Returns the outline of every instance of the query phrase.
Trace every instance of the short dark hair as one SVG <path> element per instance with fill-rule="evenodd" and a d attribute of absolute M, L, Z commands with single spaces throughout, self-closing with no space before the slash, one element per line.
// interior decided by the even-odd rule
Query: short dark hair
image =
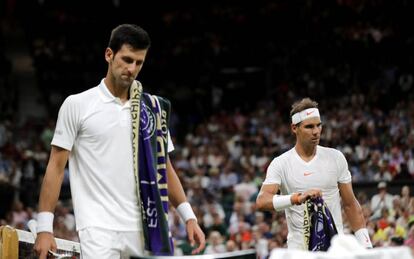
<path fill-rule="evenodd" d="M 132 24 L 121 24 L 112 30 L 108 46 L 115 54 L 121 49 L 124 44 L 128 44 L 134 49 L 141 50 L 145 50 L 149 48 L 151 44 L 150 38 L 148 34 L 144 29 L 139 26 Z"/>

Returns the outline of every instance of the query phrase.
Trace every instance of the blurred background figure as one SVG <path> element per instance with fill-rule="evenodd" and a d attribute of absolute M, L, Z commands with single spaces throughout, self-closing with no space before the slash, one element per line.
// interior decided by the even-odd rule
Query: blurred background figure
<path fill-rule="evenodd" d="M 393 206 L 393 195 L 389 194 L 387 191 L 387 183 L 385 182 L 379 182 L 377 188 L 378 186 L 378 193 L 372 196 L 371 201 L 371 205 L 372 217 L 373 219 L 377 219 L 383 216 L 382 213 L 388 213 L 388 210 L 391 210 Z"/>
<path fill-rule="evenodd" d="M 226 245 L 223 242 L 223 238 L 219 231 L 212 231 L 208 237 L 208 243 L 206 246 L 204 254 L 214 254 L 223 253 L 227 251 Z"/>

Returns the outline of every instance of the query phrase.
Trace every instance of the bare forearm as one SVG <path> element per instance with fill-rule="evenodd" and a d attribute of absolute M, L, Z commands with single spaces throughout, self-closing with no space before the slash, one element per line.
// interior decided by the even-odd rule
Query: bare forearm
<path fill-rule="evenodd" d="M 59 170 L 49 165 L 42 183 L 40 194 L 39 203 L 39 211 L 48 211 L 53 212 L 55 208 L 60 192 L 64 174 L 63 171 L 58 173 L 54 173 L 53 170 Z"/>
<path fill-rule="evenodd" d="M 266 191 L 260 191 L 260 192 L 256 201 L 257 208 L 260 210 L 269 211 L 276 210 L 278 211 L 283 210 L 291 206 L 303 204 L 308 199 L 322 196 L 322 193 L 320 189 L 310 189 L 302 193 L 294 193 L 286 195 L 276 195 L 272 192 L 268 190 Z"/>
<path fill-rule="evenodd" d="M 273 211 L 274 209 L 273 202 L 272 200 L 274 195 L 270 193 L 266 192 L 260 192 L 257 197 L 256 204 L 258 209 L 262 211 Z"/>
<path fill-rule="evenodd" d="M 351 204 L 347 206 L 345 204 L 344 209 L 351 228 L 354 232 L 362 228 L 366 228 L 366 225 L 362 210 L 358 202 L 356 201 Z"/>
<path fill-rule="evenodd" d="M 69 151 L 63 149 L 55 146 L 52 146 L 50 157 L 44 178 L 42 184 L 39 201 L 39 211 L 48 211 L 53 212 L 55 208 L 57 201 L 59 197 L 61 186 L 63 180 L 64 174 L 64 169 L 68 159 Z"/>
<path fill-rule="evenodd" d="M 360 205 L 353 192 L 352 185 L 351 183 L 339 183 L 338 185 L 340 192 L 344 209 L 346 215 L 352 230 L 354 232 L 362 228 L 366 227 L 364 218 L 361 206 Z"/>
<path fill-rule="evenodd" d="M 175 208 L 182 203 L 186 201 L 186 198 L 184 190 L 180 181 L 176 173 L 169 160 L 168 159 L 167 166 L 167 176 L 168 192 L 168 196 L 170 201 Z"/>

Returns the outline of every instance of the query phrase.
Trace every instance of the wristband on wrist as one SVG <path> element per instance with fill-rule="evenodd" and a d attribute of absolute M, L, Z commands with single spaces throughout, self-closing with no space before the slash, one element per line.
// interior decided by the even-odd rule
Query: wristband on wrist
<path fill-rule="evenodd" d="M 191 205 L 187 202 L 183 202 L 179 206 L 178 205 L 176 209 L 178 213 L 179 214 L 181 219 L 185 222 L 186 222 L 191 219 L 195 219 L 197 222 L 197 219 L 192 209 Z"/>
<path fill-rule="evenodd" d="M 293 205 L 300 205 L 301 203 L 299 199 L 301 195 L 301 193 L 296 193 L 292 194 L 292 196 L 291 201 Z"/>
<path fill-rule="evenodd" d="M 273 206 L 276 211 L 284 210 L 285 209 L 293 205 L 291 201 L 291 199 L 292 195 L 274 195 L 272 199 Z"/>
<path fill-rule="evenodd" d="M 42 212 L 39 212 L 37 216 L 37 228 L 36 232 L 38 233 L 43 232 L 48 232 L 53 234 L 53 226 L 54 214 L 51 212 L 46 211 Z"/>
<path fill-rule="evenodd" d="M 366 228 L 362 228 L 358 230 L 357 230 L 354 234 L 359 243 L 366 248 L 371 248 L 373 247 L 371 242 L 370 239 L 368 231 Z"/>

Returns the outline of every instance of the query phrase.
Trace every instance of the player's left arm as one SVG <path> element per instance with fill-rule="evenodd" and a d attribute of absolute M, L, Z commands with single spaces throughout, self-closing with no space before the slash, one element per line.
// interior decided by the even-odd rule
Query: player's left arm
<path fill-rule="evenodd" d="M 169 199 L 171 203 L 177 210 L 181 217 L 185 223 L 189 241 L 193 247 L 197 241 L 198 245 L 192 252 L 194 254 L 200 253 L 205 247 L 206 242 L 205 239 L 205 235 L 198 224 L 195 216 L 190 204 L 187 201 L 184 190 L 176 172 L 171 163 L 170 159 L 168 157 L 167 162 L 167 177 L 168 193 Z"/>
<path fill-rule="evenodd" d="M 176 208 L 182 203 L 187 201 L 184 190 L 176 172 L 171 163 L 170 159 L 168 157 L 167 162 L 167 176 L 168 192 L 169 200 L 174 207 Z"/>
<path fill-rule="evenodd" d="M 351 181 L 347 183 L 338 183 L 339 190 L 342 200 L 343 207 L 351 228 L 359 242 L 364 246 L 371 249 L 372 245 L 369 236 L 369 234 L 366 228 L 366 223 L 363 214 L 362 209 L 359 203 L 354 194 Z"/>

